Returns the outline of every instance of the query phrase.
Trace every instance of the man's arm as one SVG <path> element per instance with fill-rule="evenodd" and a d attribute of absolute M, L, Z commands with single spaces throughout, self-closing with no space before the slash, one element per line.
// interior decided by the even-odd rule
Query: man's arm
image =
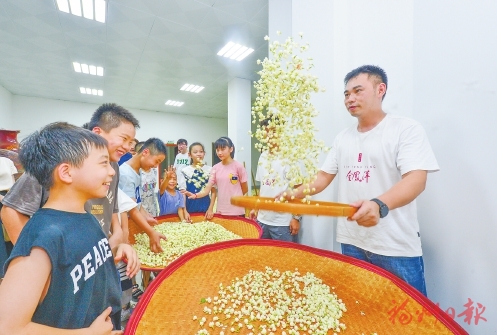
<path fill-rule="evenodd" d="M 111 311 L 109 308 L 97 318 L 89 328 L 69 330 L 67 329 L 58 329 L 31 322 L 32 317 L 38 305 L 48 289 L 51 264 L 49 256 L 43 249 L 35 247 L 31 251 L 30 255 L 25 257 L 18 257 L 12 260 L 9 266 L 5 277 L 0 287 L 0 335 L 22 334 L 57 335 L 73 335 L 108 334 L 112 329 L 112 324 L 110 320 L 106 320 Z M 28 273 L 36 273 L 36 276 L 29 276 Z"/>
<path fill-rule="evenodd" d="M 12 243 L 15 244 L 23 228 L 26 224 L 30 217 L 25 215 L 6 205 L 4 205 L 1 210 L 1 219 L 4 226 L 10 238 Z"/>
<path fill-rule="evenodd" d="M 423 170 L 415 170 L 404 174 L 399 182 L 394 185 L 386 192 L 378 196 L 377 198 L 386 204 L 390 210 L 392 210 L 407 205 L 419 196 L 425 189 L 427 177 L 427 171 Z M 351 204 L 353 207 L 358 207 L 358 211 L 353 216 L 348 219 L 351 221 L 357 221 L 358 224 L 367 227 L 376 225 L 379 221 L 379 207 L 377 203 L 369 200 L 361 200 Z"/>
<path fill-rule="evenodd" d="M 291 199 L 292 195 L 293 196 L 298 199 L 304 198 L 307 195 L 312 195 L 317 194 L 323 191 L 335 178 L 336 174 L 330 174 L 321 170 L 317 174 L 315 180 L 307 186 L 307 184 L 303 184 L 292 192 L 287 192 L 286 199 Z M 303 192 L 308 189 L 309 190 L 308 194 Z"/>

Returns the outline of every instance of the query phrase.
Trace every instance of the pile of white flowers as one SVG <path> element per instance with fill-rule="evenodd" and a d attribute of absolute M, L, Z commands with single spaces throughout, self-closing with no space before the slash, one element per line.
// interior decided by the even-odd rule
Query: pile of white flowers
<path fill-rule="evenodd" d="M 191 224 L 182 222 L 174 223 L 165 223 L 152 227 L 157 231 L 163 234 L 167 237 L 167 241 L 161 240 L 161 245 L 164 251 L 160 253 L 153 253 L 149 247 L 149 239 L 148 235 L 144 233 L 136 234 L 134 247 L 142 264 L 151 267 L 159 267 L 166 266 L 180 256 L 189 251 L 204 245 L 229 240 L 240 239 L 241 237 L 235 234 L 218 224 L 208 221 Z"/>
<path fill-rule="evenodd" d="M 254 135 L 258 141 L 255 148 L 263 152 L 268 152 L 269 157 L 268 170 L 271 176 L 273 172 L 269 162 L 276 159 L 280 160 L 284 166 L 290 167 L 287 177 L 290 189 L 299 184 L 309 184 L 317 172 L 318 155 L 323 151 L 327 151 L 323 141 L 319 141 L 314 137 L 318 129 L 314 125 L 313 120 L 318 114 L 311 102 L 311 93 L 320 91 L 317 81 L 317 77 L 308 72 L 313 67 L 312 58 L 304 59 L 301 54 L 309 48 L 309 44 L 301 45 L 289 37 L 282 43 L 275 41 L 269 44 L 269 49 L 273 59 L 265 58 L 262 62 L 258 59 L 257 64 L 262 64 L 262 70 L 258 72 L 260 79 L 253 84 L 257 91 L 256 101 L 252 109 L 253 123 L 257 123 L 257 129 Z M 260 126 L 259 121 L 269 119 L 269 124 L 266 128 Z M 277 176 L 275 182 L 281 186 L 282 182 Z M 304 193 L 310 193 L 308 187 Z M 309 196 L 304 201 L 309 201 Z M 301 39 L 304 34 L 300 33 Z M 270 40 L 266 35 L 265 39 Z"/>
<path fill-rule="evenodd" d="M 202 298 L 200 302 L 206 304 L 203 311 L 206 316 L 201 317 L 193 316 L 193 322 L 199 322 L 201 328 L 196 334 L 216 334 L 225 335 L 235 333 L 273 335 L 278 334 L 287 335 L 306 334 L 321 335 L 327 334 L 330 329 L 336 334 L 346 328 L 345 324 L 338 322 L 346 310 L 345 305 L 330 288 L 312 273 L 300 274 L 298 270 L 280 272 L 279 270 L 266 267 L 264 272 L 251 270 L 242 279 L 236 278 L 226 287 L 221 283 L 219 287 L 218 296 Z"/>

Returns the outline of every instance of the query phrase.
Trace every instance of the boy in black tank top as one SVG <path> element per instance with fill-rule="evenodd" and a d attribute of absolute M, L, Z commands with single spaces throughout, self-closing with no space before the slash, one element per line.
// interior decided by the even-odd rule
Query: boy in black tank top
<path fill-rule="evenodd" d="M 106 140 L 97 134 L 66 123 L 54 123 L 31 135 L 21 145 L 20 158 L 27 172 L 36 178 L 44 188 L 51 190 L 46 204 L 28 222 L 22 231 L 10 257 L 5 264 L 6 274 L 0 289 L 0 328 L 10 334 L 19 332 L 61 334 L 111 334 L 112 329 L 118 329 L 120 320 L 114 320 L 121 308 L 120 300 L 121 292 L 114 262 L 124 258 L 128 259 L 127 273 L 131 278 L 139 269 L 139 262 L 135 251 L 128 244 L 120 244 L 113 256 L 107 237 L 95 217 L 84 210 L 85 202 L 90 199 L 103 197 L 107 194 L 112 177 L 116 173 L 109 163 L 109 154 Z"/>

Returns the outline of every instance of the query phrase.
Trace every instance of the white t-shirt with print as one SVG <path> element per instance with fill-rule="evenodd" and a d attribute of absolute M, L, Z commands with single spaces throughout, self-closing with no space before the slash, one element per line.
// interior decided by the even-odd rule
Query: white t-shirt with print
<path fill-rule="evenodd" d="M 400 180 L 405 173 L 415 170 L 438 171 L 439 167 L 423 127 L 416 121 L 403 117 L 388 114 L 374 129 L 364 133 L 358 132 L 356 125 L 342 131 L 335 139 L 332 147 L 321 170 L 330 174 L 337 174 L 334 180 L 338 183 L 338 201 L 342 203 L 350 203 L 363 199 L 371 199 L 379 196 L 384 193 Z M 374 253 L 389 256 L 417 257 L 422 255 L 421 242 L 417 217 L 416 200 L 404 206 L 393 210 L 384 218 L 380 219 L 378 225 L 371 227 L 363 227 L 354 222 L 347 221 L 345 217 L 338 217 L 337 236 L 337 242 L 351 244 Z"/>
<path fill-rule="evenodd" d="M 289 166 L 283 166 L 281 160 L 272 160 L 270 164 L 275 173 L 269 174 L 268 169 L 267 171 L 268 156 L 266 152 L 261 154 L 259 159 L 257 171 L 255 180 L 260 181 L 260 196 L 273 198 L 279 194 L 287 190 L 288 186 L 287 174 L 289 170 Z M 292 216 L 290 213 L 279 212 L 264 210 L 259 210 L 258 213 L 257 220 L 267 225 L 276 226 L 289 226 Z M 275 183 L 276 176 L 279 176 L 281 183 Z"/>
<path fill-rule="evenodd" d="M 183 153 L 178 153 L 175 158 L 174 165 L 175 170 L 176 168 L 177 179 L 179 180 L 182 169 L 189 165 L 190 165 L 190 158 L 188 154 L 189 153 L 181 154 Z"/>

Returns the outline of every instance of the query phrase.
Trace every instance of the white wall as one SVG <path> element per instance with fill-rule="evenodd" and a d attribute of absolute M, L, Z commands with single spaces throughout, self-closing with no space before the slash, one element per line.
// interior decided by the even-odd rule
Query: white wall
<path fill-rule="evenodd" d="M 211 143 L 227 133 L 227 119 L 209 118 L 135 109 L 129 109 L 140 122 L 140 126 L 135 137 L 142 141 L 152 137 L 157 137 L 166 142 L 171 140 L 175 143 L 178 138 L 185 138 L 191 143 L 198 141 L 204 144 L 207 152 L 206 161 L 211 164 Z M 22 130 L 17 139 L 21 140 L 32 132 L 51 122 L 64 121 L 77 125 L 82 125 L 90 120 L 91 116 L 99 105 L 23 96 L 13 95 L 12 100 L 12 128 Z"/>
<path fill-rule="evenodd" d="M 0 129 L 3 129 L 16 130 L 11 127 L 10 121 L 11 119 L 12 105 L 12 94 L 8 91 L 2 86 L 0 84 Z"/>
<path fill-rule="evenodd" d="M 343 105 L 343 78 L 348 71 L 363 64 L 374 64 L 383 67 L 389 76 L 388 93 L 384 102 L 384 110 L 389 113 L 411 117 L 423 123 L 442 170 L 429 176 L 426 190 L 418 199 L 418 211 L 422 237 L 429 297 L 455 316 L 455 320 L 470 333 L 478 335 L 497 334 L 497 273 L 495 258 L 497 251 L 497 216 L 494 203 L 497 198 L 497 176 L 493 167 L 497 165 L 497 151 L 491 148 L 497 143 L 495 104 L 497 106 L 497 94 L 495 88 L 497 49 L 493 41 L 497 40 L 497 2 L 456 0 L 448 4 L 443 0 L 371 1 L 367 0 L 331 1 L 291 0 L 270 0 L 269 26 L 281 30 L 270 23 L 276 14 L 276 22 L 281 21 L 280 11 L 271 12 L 271 3 L 281 3 L 292 8 L 291 23 L 294 38 L 301 30 L 311 45 L 309 55 L 315 59 L 315 73 L 327 91 L 314 96 L 313 103 L 321 113 L 316 120 L 321 129 L 317 136 L 330 145 L 337 132 L 356 121 L 350 117 Z M 306 218 L 303 223 L 302 243 L 339 251 L 334 234 L 334 220 L 330 218 Z M 334 199 L 335 191 L 332 187 L 317 198 L 330 201 Z M 469 321 L 462 315 L 469 298 L 472 302 Z M 486 319 L 475 325 L 477 314 Z"/>

